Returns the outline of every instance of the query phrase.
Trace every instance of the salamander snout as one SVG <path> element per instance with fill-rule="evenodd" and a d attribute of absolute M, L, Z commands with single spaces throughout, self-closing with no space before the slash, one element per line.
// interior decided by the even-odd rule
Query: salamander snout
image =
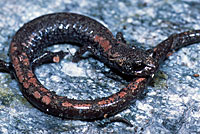
<path fill-rule="evenodd" d="M 140 64 L 140 69 L 135 70 L 134 75 L 139 76 L 150 76 L 155 73 L 158 68 L 158 66 L 154 60 L 153 61 L 152 57 L 148 57 L 144 59 Z"/>

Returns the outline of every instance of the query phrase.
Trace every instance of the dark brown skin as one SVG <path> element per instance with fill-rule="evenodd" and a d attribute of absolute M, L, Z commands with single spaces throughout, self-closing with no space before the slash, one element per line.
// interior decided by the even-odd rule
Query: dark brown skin
<path fill-rule="evenodd" d="M 17 32 L 14 36 L 10 45 L 10 51 L 9 53 L 11 60 L 10 64 L 0 60 L 0 71 L 8 72 L 14 75 L 20 86 L 22 92 L 29 102 L 39 109 L 45 112 L 62 118 L 87 120 L 105 118 L 113 115 L 123 110 L 124 109 L 143 92 L 149 82 L 153 77 L 157 71 L 161 63 L 167 56 L 169 52 L 172 52 L 180 48 L 200 41 L 200 30 L 189 31 L 173 35 L 159 44 L 151 50 L 146 51 L 141 49 L 129 47 L 124 39 L 122 34 L 118 32 L 116 40 L 111 32 L 105 27 L 96 21 L 88 17 L 72 13 L 53 13 L 55 14 L 50 14 L 39 17 L 25 24 Z M 87 51 L 89 51 L 101 61 L 108 65 L 110 67 L 119 71 L 124 74 L 128 75 L 134 79 L 126 86 L 128 87 L 122 89 L 118 92 L 110 96 L 98 99 L 90 100 L 76 100 L 67 98 L 67 96 L 59 96 L 44 87 L 38 80 L 34 73 L 34 69 L 37 65 L 49 62 L 59 62 L 67 53 L 62 51 L 55 53 L 43 50 L 45 48 L 59 43 L 77 43 L 83 46 L 77 51 L 73 59 L 74 62 L 78 62 L 81 58 L 81 55 Z"/>

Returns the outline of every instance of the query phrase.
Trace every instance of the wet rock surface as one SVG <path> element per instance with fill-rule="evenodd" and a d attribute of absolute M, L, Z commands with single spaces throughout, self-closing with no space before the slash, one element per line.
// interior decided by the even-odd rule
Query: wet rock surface
<path fill-rule="evenodd" d="M 129 133 L 160 134 L 177 133 L 179 134 L 200 133 L 200 77 L 195 77 L 194 74 L 200 74 L 200 44 L 195 44 L 181 49 L 168 58 L 162 65 L 159 73 L 145 91 L 141 98 L 134 102 L 125 110 L 116 115 L 118 117 L 123 117 L 129 120 L 133 124 L 132 128 L 123 123 L 117 122 L 111 123 L 102 128 L 101 125 L 105 120 L 90 122 L 75 120 L 65 120 L 45 114 L 34 107 L 23 97 L 15 79 L 11 79 L 10 74 L 0 73 L 0 133 L 60 133 Z M 165 39 L 172 34 L 195 29 L 200 29 L 200 10 L 199 6 L 200 2 L 197 0 L 173 0 L 169 1 L 151 0 L 128 0 L 124 1 L 112 0 L 108 1 L 100 0 L 86 0 L 82 1 L 76 0 L 71 1 L 57 0 L 56 2 L 52 0 L 45 1 L 39 0 L 32 1 L 24 0 L 0 0 L 1 7 L 0 14 L 0 58 L 9 61 L 8 53 L 10 41 L 17 30 L 26 22 L 43 14 L 58 12 L 74 12 L 86 15 L 98 20 L 110 29 L 114 35 L 119 31 L 123 32 L 128 43 L 133 44 L 146 49 L 154 46 Z M 92 99 L 107 96 L 115 93 L 125 86 L 127 82 L 120 78 L 116 80 L 107 76 L 111 70 L 102 63 L 92 57 L 88 54 L 86 58 L 77 63 L 71 63 L 71 55 L 65 57 L 60 63 L 43 65 L 37 68 L 36 73 L 39 80 L 49 89 L 60 95 L 66 95 L 70 98 L 79 99 Z M 68 44 L 63 45 L 56 45 L 48 49 L 54 51 L 63 50 L 68 52 L 68 48 L 73 55 L 78 47 Z"/>

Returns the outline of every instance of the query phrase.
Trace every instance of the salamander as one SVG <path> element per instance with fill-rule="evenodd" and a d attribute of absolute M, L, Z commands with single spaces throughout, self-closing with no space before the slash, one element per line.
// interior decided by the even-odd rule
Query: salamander
<path fill-rule="evenodd" d="M 169 52 L 173 52 L 182 47 L 195 43 L 200 42 L 200 30 L 192 30 L 178 34 L 174 34 L 153 48 L 148 50 L 141 49 L 127 45 L 122 33 L 120 32 L 114 37 L 110 30 L 92 18 L 79 14 L 62 12 L 60 13 L 56 13 L 44 15 L 32 20 L 21 27 L 14 36 L 10 44 L 9 56 L 11 61 L 8 63 L 0 59 L 0 70 L 12 74 L 16 79 L 25 98 L 33 105 L 42 111 L 49 114 L 63 118 L 70 119 L 91 120 L 105 118 L 116 114 L 129 106 L 131 102 L 137 98 L 143 91 L 151 80 L 158 70 L 160 65 L 167 57 Z M 125 88 L 123 88 L 118 92 L 110 96 L 91 100 L 82 100 L 70 99 L 66 96 L 60 96 L 44 87 L 39 81 L 34 73 L 35 67 L 46 62 L 58 62 L 69 53 L 61 51 L 54 53 L 49 51 L 45 51 L 45 48 L 60 43 L 76 43 L 82 46 L 75 54 L 73 58 L 73 62 L 77 62 L 81 59 L 81 55 L 88 51 L 92 53 L 96 58 L 110 67 L 117 70 L 123 74 L 127 75 L 133 79 Z"/>

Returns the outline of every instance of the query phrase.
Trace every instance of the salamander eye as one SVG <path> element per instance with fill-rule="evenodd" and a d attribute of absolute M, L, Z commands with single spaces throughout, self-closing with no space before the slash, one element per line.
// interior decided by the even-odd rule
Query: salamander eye
<path fill-rule="evenodd" d="M 128 75 L 135 75 L 139 73 L 140 71 L 142 74 L 143 70 L 147 67 L 146 66 L 145 64 L 141 62 L 136 62 L 138 63 L 135 62 L 133 63 L 126 63 L 126 66 L 124 66 L 125 68 L 123 69 L 127 70 L 124 72 Z"/>
<path fill-rule="evenodd" d="M 143 63 L 139 63 L 141 64 L 133 64 L 133 66 L 132 67 L 134 71 L 141 71 L 142 70 L 147 66 Z"/>

